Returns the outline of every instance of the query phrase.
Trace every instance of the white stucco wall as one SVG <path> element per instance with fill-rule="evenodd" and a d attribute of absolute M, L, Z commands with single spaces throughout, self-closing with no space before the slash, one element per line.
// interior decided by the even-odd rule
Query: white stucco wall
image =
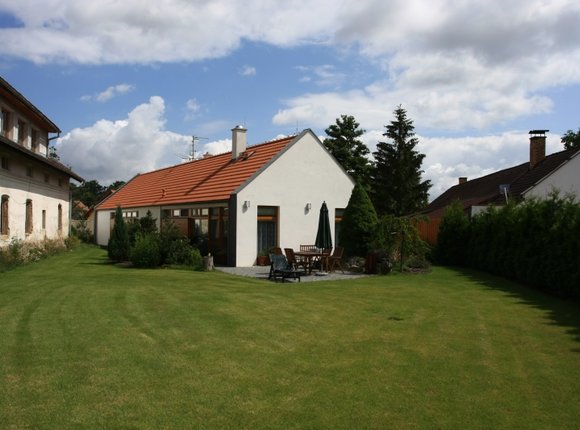
<path fill-rule="evenodd" d="M 580 152 L 579 152 L 559 169 L 550 175 L 549 175 L 525 193 L 524 197 L 532 197 L 532 196 L 540 198 L 546 197 L 551 191 L 555 189 L 559 191 L 563 194 L 569 193 L 573 193 L 576 195 L 576 199 L 580 201 Z"/>
<path fill-rule="evenodd" d="M 306 133 L 303 137 L 271 164 L 258 176 L 238 193 L 237 221 L 236 266 L 250 266 L 254 264 L 257 256 L 257 206 L 274 206 L 279 208 L 279 245 L 283 248 L 287 247 L 298 249 L 300 244 L 314 244 L 317 230 L 320 207 L 325 200 L 328 207 L 332 234 L 334 239 L 334 220 L 336 208 L 344 209 L 348 203 L 354 185 L 335 160 L 312 134 Z M 243 204 L 245 200 L 250 202 L 250 207 L 245 209 Z M 307 202 L 313 206 L 309 212 L 305 210 Z"/>
<path fill-rule="evenodd" d="M 4 170 L 0 172 L 0 195 L 9 195 L 9 235 L 0 236 L 0 246 L 5 245 L 15 238 L 28 241 L 35 241 L 47 238 L 52 239 L 68 236 L 69 228 L 69 214 L 70 210 L 69 197 L 68 179 L 59 186 L 56 178 L 52 177 L 52 183 L 44 184 L 44 178 L 37 180 L 18 176 Z M 31 234 L 25 234 L 26 202 L 29 198 L 32 202 L 32 212 L 33 230 Z M 58 205 L 62 205 L 62 230 L 58 230 Z M 46 211 L 46 227 L 42 228 L 42 210 Z M 11 167 L 16 168 L 13 162 Z"/>

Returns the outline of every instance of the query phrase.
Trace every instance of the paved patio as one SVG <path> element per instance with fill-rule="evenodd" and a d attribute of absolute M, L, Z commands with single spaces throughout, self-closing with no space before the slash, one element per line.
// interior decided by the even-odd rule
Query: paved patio
<path fill-rule="evenodd" d="M 217 270 L 235 275 L 255 278 L 260 279 L 268 280 L 269 270 L 269 266 L 253 266 L 251 267 L 214 267 Z M 345 280 L 371 276 L 363 273 L 345 272 L 344 274 L 340 271 L 337 271 L 321 276 L 315 272 L 311 275 L 301 277 L 301 282 L 310 282 L 334 280 Z M 289 279 L 285 282 L 298 282 L 298 280 Z"/>

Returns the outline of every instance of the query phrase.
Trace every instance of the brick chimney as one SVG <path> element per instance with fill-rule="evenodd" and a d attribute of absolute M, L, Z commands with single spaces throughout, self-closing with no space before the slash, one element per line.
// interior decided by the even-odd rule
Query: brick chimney
<path fill-rule="evenodd" d="M 246 134 L 247 130 L 241 125 L 238 125 L 232 129 L 232 159 L 236 160 L 242 152 L 243 153 L 246 149 L 247 142 L 246 138 Z"/>
<path fill-rule="evenodd" d="M 545 133 L 550 131 L 548 130 L 530 130 L 530 168 L 533 168 L 539 163 L 546 157 L 546 137 Z"/>
<path fill-rule="evenodd" d="M 463 184 L 467 182 L 467 177 L 459 177 L 458 180 L 458 184 Z"/>

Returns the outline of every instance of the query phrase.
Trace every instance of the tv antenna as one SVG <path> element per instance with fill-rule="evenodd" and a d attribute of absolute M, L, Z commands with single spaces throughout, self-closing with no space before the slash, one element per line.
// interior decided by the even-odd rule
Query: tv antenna
<path fill-rule="evenodd" d="M 198 141 L 202 139 L 206 140 L 209 139 L 205 137 L 201 137 L 193 135 L 192 136 L 191 145 L 189 154 L 187 156 L 183 156 L 182 158 L 183 160 L 192 161 L 195 159 L 195 147 L 196 141 Z"/>

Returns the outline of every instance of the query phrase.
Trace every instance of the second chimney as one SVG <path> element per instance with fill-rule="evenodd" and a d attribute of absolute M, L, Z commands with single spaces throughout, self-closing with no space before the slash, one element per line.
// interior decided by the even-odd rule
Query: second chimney
<path fill-rule="evenodd" d="M 459 177 L 458 180 L 458 184 L 463 184 L 467 182 L 467 177 Z"/>
<path fill-rule="evenodd" d="M 534 167 L 543 160 L 546 156 L 546 137 L 545 133 L 550 131 L 548 130 L 530 130 L 530 168 Z"/>
<path fill-rule="evenodd" d="M 241 125 L 238 125 L 232 129 L 232 159 L 235 160 L 246 150 L 247 141 L 246 138 L 246 134 L 247 130 Z"/>

